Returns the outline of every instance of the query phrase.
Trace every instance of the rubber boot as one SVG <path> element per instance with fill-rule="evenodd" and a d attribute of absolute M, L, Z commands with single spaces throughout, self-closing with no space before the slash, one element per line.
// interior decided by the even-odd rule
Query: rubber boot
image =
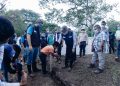
<path fill-rule="evenodd" d="M 31 69 L 31 65 L 27 65 L 28 73 L 28 74 L 30 77 L 34 77 L 34 75 L 32 73 Z"/>
<path fill-rule="evenodd" d="M 32 65 L 32 68 L 33 72 L 37 72 L 41 71 L 41 70 L 37 68 L 37 65 L 35 61 Z"/>

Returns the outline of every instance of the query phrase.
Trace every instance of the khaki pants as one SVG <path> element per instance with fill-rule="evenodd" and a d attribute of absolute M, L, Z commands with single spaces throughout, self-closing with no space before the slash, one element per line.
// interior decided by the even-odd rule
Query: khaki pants
<path fill-rule="evenodd" d="M 91 62 L 92 64 L 96 64 L 96 61 L 99 60 L 99 64 L 98 62 L 99 66 L 98 68 L 100 69 L 104 69 L 105 60 L 104 53 L 100 52 L 93 52 L 93 54 Z"/>

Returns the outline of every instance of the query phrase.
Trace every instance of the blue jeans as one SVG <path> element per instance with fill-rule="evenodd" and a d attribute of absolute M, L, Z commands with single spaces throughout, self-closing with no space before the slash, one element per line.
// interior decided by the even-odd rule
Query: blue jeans
<path fill-rule="evenodd" d="M 31 65 L 32 63 L 36 62 L 36 60 L 39 48 L 37 47 L 33 47 L 33 50 L 32 51 L 28 50 L 28 56 L 27 61 L 27 65 Z"/>
<path fill-rule="evenodd" d="M 9 82 L 9 79 L 8 79 L 8 73 L 13 74 L 17 73 L 18 80 L 17 81 L 20 82 L 21 81 L 21 77 L 22 77 L 22 64 L 19 63 L 16 64 L 16 68 L 14 66 L 15 70 L 14 71 L 9 69 L 7 66 L 4 66 L 4 68 L 3 68 L 3 75 L 4 75 L 4 78 L 6 82 Z M 15 72 L 15 70 L 17 70 L 18 72 Z M 16 69 L 17 68 L 17 69 Z"/>
<path fill-rule="evenodd" d="M 29 54 L 28 50 L 29 51 L 27 46 L 24 50 L 23 54 L 23 58 L 25 63 L 27 62 L 28 52 Z"/>
<path fill-rule="evenodd" d="M 120 39 L 117 44 L 117 57 L 120 58 Z"/>

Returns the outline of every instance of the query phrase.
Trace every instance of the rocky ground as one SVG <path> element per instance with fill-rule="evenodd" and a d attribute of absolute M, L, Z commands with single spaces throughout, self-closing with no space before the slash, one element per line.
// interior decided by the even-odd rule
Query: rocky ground
<path fill-rule="evenodd" d="M 63 65 L 63 63 L 60 64 L 56 63 L 52 64 L 59 69 L 57 69 L 57 74 L 62 80 L 67 82 L 71 86 L 120 86 L 120 63 L 114 61 L 114 57 L 116 56 L 112 55 L 107 55 L 106 59 L 106 63 L 105 70 L 102 74 L 97 75 L 92 72 L 96 69 L 88 69 L 87 67 L 91 59 L 91 55 L 88 55 L 84 58 L 79 58 L 78 56 L 77 62 L 76 62 L 74 67 L 72 71 L 70 72 L 68 72 L 68 69 L 61 69 L 61 68 Z M 28 76 L 28 86 L 61 86 L 57 84 L 56 84 L 54 80 L 48 75 L 45 76 L 41 74 L 41 71 L 39 74 L 38 72 L 34 78 L 29 78 Z M 40 65 L 39 66 L 40 68 Z"/>

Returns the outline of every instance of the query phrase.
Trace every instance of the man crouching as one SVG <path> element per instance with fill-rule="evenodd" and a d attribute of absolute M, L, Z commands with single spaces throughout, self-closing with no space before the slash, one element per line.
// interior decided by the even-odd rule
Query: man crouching
<path fill-rule="evenodd" d="M 56 52 L 55 54 L 54 52 L 57 48 L 59 44 L 58 42 L 54 42 L 54 44 L 52 45 L 48 45 L 41 49 L 41 52 L 39 57 L 40 57 L 42 68 L 42 73 L 45 74 L 47 73 L 46 69 L 47 61 L 46 62 L 47 56 L 51 55 L 57 57 L 58 56 Z"/>

